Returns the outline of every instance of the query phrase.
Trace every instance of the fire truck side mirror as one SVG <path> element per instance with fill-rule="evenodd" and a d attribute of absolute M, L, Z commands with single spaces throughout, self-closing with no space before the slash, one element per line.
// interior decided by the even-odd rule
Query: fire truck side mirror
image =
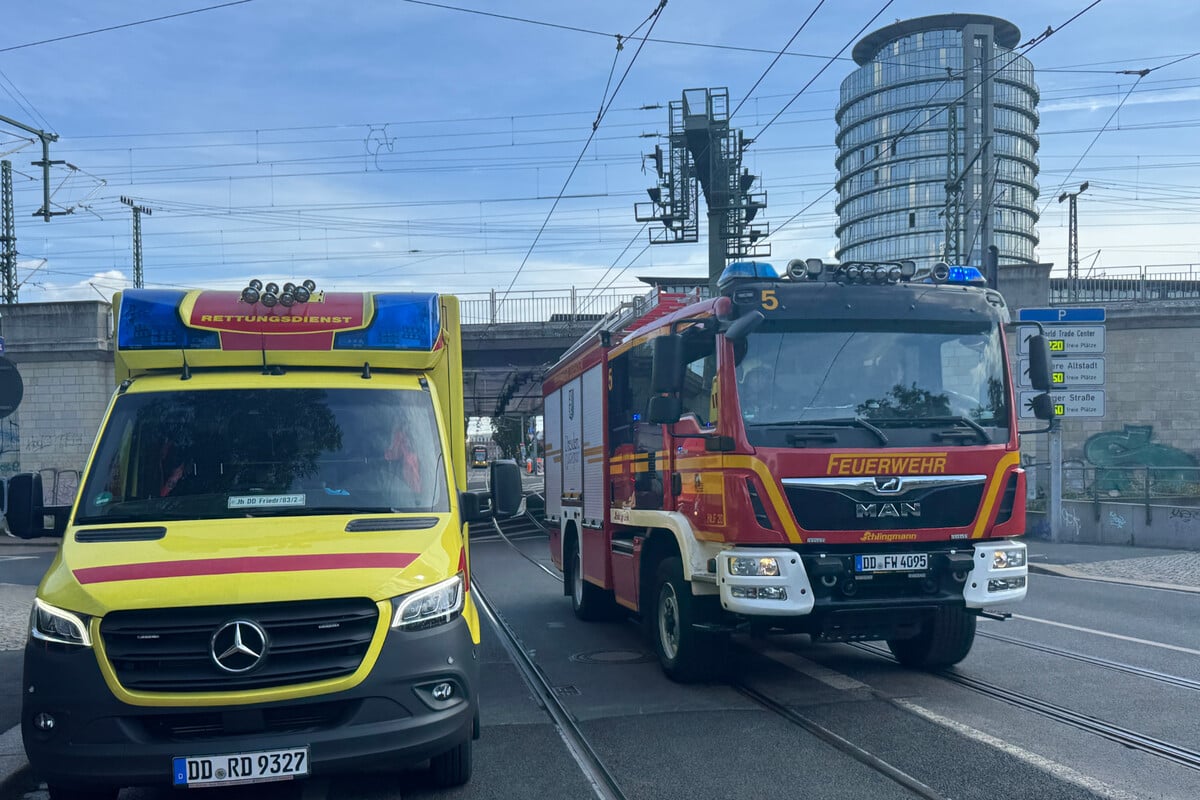
<path fill-rule="evenodd" d="M 1037 391 L 1046 392 L 1051 389 L 1052 377 L 1052 358 L 1048 340 L 1044 335 L 1039 334 L 1029 337 L 1029 377 L 1031 386 Z"/>
<path fill-rule="evenodd" d="M 521 472 L 515 461 L 511 460 L 497 460 L 490 465 L 490 484 L 492 496 L 492 507 L 494 515 L 501 518 L 516 516 L 520 511 L 523 495 Z"/>
<path fill-rule="evenodd" d="M 682 390 L 684 369 L 683 354 L 683 338 L 681 334 L 673 333 L 653 338 L 652 351 L 651 390 L 654 394 L 675 394 Z"/>
<path fill-rule="evenodd" d="M 679 421 L 682 413 L 682 401 L 678 395 L 654 395 L 649 400 L 647 417 L 651 424 L 672 424 Z"/>
<path fill-rule="evenodd" d="M 765 315 L 761 311 L 753 310 L 741 316 L 728 327 L 725 332 L 725 337 L 733 341 L 736 341 L 744 338 L 758 328 L 765 319 Z"/>
<path fill-rule="evenodd" d="M 1032 398 L 1030 402 L 1035 418 L 1042 420 L 1050 420 L 1055 418 L 1055 411 L 1053 397 L 1048 393 L 1043 393 Z"/>

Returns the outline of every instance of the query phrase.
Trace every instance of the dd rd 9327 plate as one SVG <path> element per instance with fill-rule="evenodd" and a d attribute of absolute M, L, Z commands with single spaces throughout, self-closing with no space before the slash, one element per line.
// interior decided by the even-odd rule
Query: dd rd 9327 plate
<path fill-rule="evenodd" d="M 928 553 L 886 553 L 884 554 L 855 555 L 855 571 L 862 573 L 889 572 L 909 572 L 924 571 L 928 569 Z"/>
<path fill-rule="evenodd" d="M 186 787 L 216 786 L 288 780 L 309 775 L 308 747 L 299 747 L 293 749 L 192 757 L 177 757 L 173 759 L 173 781 L 175 786 Z"/>

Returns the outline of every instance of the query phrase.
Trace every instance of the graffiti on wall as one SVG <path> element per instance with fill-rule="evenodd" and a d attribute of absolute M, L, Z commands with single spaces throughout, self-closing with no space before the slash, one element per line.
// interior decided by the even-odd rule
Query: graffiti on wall
<path fill-rule="evenodd" d="M 1105 431 L 1089 437 L 1084 446 L 1085 458 L 1095 467 L 1094 490 L 1112 495 L 1152 494 L 1159 496 L 1184 493 L 1200 479 L 1196 458 L 1187 452 L 1153 441 L 1153 425 L 1125 425 L 1123 431 Z"/>
<path fill-rule="evenodd" d="M 21 444 L 19 424 L 11 417 L 0 421 L 0 477 L 6 478 L 20 472 L 20 460 Z"/>

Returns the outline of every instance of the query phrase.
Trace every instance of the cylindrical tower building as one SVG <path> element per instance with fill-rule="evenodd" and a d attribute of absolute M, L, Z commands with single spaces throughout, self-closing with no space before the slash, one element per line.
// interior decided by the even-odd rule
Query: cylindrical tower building
<path fill-rule="evenodd" d="M 1000 263 L 1035 263 L 1037 208 L 1037 90 L 1030 61 L 1012 51 L 1021 40 L 1018 27 L 1002 19 L 980 14 L 944 14 L 897 22 L 863 37 L 852 53 L 859 67 L 842 82 L 838 111 L 838 259 L 844 262 L 913 259 L 924 265 L 940 260 L 980 265 L 989 244 L 998 247 Z"/>

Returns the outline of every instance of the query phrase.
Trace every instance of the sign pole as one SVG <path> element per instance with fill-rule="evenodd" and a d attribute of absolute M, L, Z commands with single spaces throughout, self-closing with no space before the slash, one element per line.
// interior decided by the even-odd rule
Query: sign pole
<path fill-rule="evenodd" d="M 1062 514 L 1062 495 L 1063 473 L 1062 448 L 1062 429 L 1057 420 L 1053 420 L 1051 429 L 1048 433 L 1050 472 L 1048 504 L 1048 511 L 1050 530 L 1050 541 L 1055 542 L 1061 542 Z"/>

